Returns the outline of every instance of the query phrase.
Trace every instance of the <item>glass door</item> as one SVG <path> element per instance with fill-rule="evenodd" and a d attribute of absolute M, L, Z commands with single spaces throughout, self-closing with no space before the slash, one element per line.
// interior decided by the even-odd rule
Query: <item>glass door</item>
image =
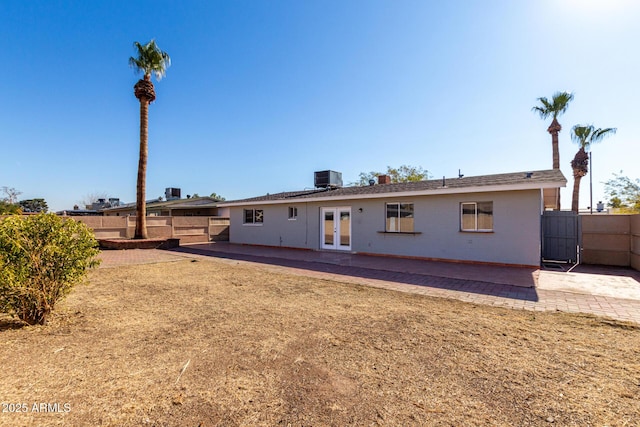
<path fill-rule="evenodd" d="M 321 249 L 346 250 L 351 250 L 351 211 L 350 207 L 343 207 L 333 208 L 321 208 Z"/>

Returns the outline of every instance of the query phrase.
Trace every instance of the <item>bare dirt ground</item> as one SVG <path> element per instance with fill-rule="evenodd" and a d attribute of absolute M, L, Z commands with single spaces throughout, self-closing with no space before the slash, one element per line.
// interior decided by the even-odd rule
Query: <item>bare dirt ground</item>
<path fill-rule="evenodd" d="M 640 328 L 633 324 L 587 316 L 509 310 L 276 273 L 242 263 L 215 260 L 194 262 L 186 261 L 93 270 L 88 285 L 79 286 L 58 308 L 48 326 L 27 327 L 5 317 L 0 319 L 0 426 L 278 426 L 411 425 L 422 426 L 605 426 L 640 426 Z"/>

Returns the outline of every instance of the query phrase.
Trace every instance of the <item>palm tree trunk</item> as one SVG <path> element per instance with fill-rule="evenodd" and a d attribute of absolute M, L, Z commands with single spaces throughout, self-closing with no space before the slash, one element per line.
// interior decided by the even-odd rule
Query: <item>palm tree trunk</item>
<path fill-rule="evenodd" d="M 148 111 L 149 101 L 144 97 L 140 97 L 140 149 L 137 182 L 136 217 L 136 225 L 134 239 L 148 239 L 146 223 L 146 175 L 148 151 Z"/>
<path fill-rule="evenodd" d="M 582 176 L 578 171 L 574 169 L 574 182 L 572 198 L 572 211 L 576 213 L 578 213 L 579 207 L 579 192 L 580 184 Z"/>
<path fill-rule="evenodd" d="M 558 130 L 551 133 L 552 137 L 553 165 L 553 169 L 560 169 L 559 162 L 559 145 Z M 553 210 L 561 211 L 560 192 L 559 190 L 556 199 L 556 204 Z"/>
<path fill-rule="evenodd" d="M 552 133 L 552 141 L 553 169 L 558 169 L 560 168 L 559 161 L 559 142 L 558 133 L 557 131 Z"/>
<path fill-rule="evenodd" d="M 554 118 L 551 124 L 547 130 L 552 136 L 552 155 L 553 169 L 560 169 L 559 152 L 559 142 L 558 133 L 562 128 L 558 121 Z M 558 196 L 556 200 L 556 205 L 554 210 L 560 210 L 560 194 L 558 191 Z"/>
<path fill-rule="evenodd" d="M 553 169 L 560 169 L 559 158 L 559 142 L 558 133 L 561 131 L 562 127 L 559 123 L 555 117 L 547 130 L 551 134 L 552 138 L 552 149 Z"/>

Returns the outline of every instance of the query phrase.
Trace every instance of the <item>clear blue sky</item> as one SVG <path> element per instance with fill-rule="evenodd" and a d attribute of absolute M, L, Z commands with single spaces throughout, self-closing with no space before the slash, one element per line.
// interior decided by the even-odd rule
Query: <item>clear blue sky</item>
<path fill-rule="evenodd" d="M 216 193 L 234 199 L 313 186 L 313 171 L 330 169 L 342 172 L 345 183 L 356 181 L 360 172 L 407 164 L 426 168 L 435 178 L 456 176 L 459 168 L 466 176 L 552 168 L 551 141 L 546 122 L 530 111 L 537 98 L 562 90 L 574 92 L 576 98 L 560 121 L 560 162 L 569 185 L 563 192 L 563 208 L 570 208 L 571 173 L 570 162 L 578 147 L 570 141 L 570 128 L 577 123 L 619 128 L 617 134 L 594 147 L 594 202 L 604 198 L 602 182 L 621 170 L 632 178 L 640 177 L 640 47 L 640 2 L 633 0 L 509 0 L 389 1 L 365 0 L 185 1 L 37 1 L 1 0 L 0 5 L 0 184 L 21 190 L 21 199 L 44 197 L 52 210 L 69 209 L 89 193 L 104 192 L 125 202 L 135 201 L 140 109 L 132 89 L 139 77 L 128 65 L 135 41 L 146 42 L 152 38 L 173 58 L 166 77 L 156 84 L 157 100 L 150 106 L 147 199 L 164 195 L 164 187 L 181 187 L 183 195 Z M 583 180 L 580 207 L 588 206 L 588 177 Z"/>

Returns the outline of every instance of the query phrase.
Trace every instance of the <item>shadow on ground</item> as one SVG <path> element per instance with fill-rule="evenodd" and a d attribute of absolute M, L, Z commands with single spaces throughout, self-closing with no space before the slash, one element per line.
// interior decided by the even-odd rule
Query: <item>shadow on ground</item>
<path fill-rule="evenodd" d="M 22 329 L 23 327 L 27 326 L 27 324 L 19 320 L 13 319 L 7 318 L 9 319 L 0 319 L 0 332 L 2 332 L 8 330 Z"/>
<path fill-rule="evenodd" d="M 493 296 L 535 302 L 540 301 L 535 287 L 527 287 L 496 283 L 486 281 L 455 278 L 418 273 L 385 270 L 326 262 L 284 258 L 269 256 L 264 256 L 242 253 L 206 250 L 195 247 L 182 246 L 169 251 L 193 254 L 216 258 L 245 261 L 262 264 L 286 267 L 344 276 L 427 287 L 436 289 Z"/>

